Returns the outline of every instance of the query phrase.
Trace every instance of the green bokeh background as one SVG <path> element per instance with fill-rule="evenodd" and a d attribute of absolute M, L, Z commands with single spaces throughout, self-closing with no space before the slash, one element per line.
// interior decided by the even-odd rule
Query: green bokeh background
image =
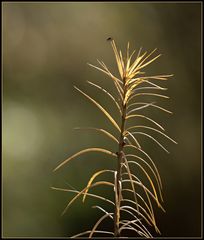
<path fill-rule="evenodd" d="M 160 105 L 174 112 L 173 116 L 154 110 L 147 114 L 162 122 L 167 133 L 177 141 L 178 145 L 161 139 L 170 152 L 168 156 L 150 140 L 141 137 L 141 141 L 146 150 L 153 155 L 163 180 L 165 215 L 156 208 L 158 225 L 164 237 L 199 237 L 201 233 L 201 3 L 119 3 L 3 3 L 3 133 L 3 202 L 2 209 L 3 237 L 65 237 L 87 229 L 102 214 L 96 209 L 91 209 L 91 205 L 99 202 L 90 199 L 83 205 L 79 199 L 62 218 L 61 213 L 73 194 L 50 190 L 51 186 L 66 187 L 68 183 L 79 189 L 83 188 L 94 171 L 105 167 L 114 168 L 116 163 L 102 154 L 91 153 L 77 159 L 57 172 L 51 172 L 59 163 L 77 151 L 90 146 L 100 147 L 116 150 L 116 146 L 111 143 L 107 138 L 95 133 L 81 132 L 72 129 L 77 126 L 87 126 L 100 127 L 111 130 L 110 124 L 97 109 L 73 88 L 75 84 L 105 105 L 107 109 L 117 116 L 115 108 L 110 106 L 109 100 L 101 93 L 86 83 L 87 80 L 99 83 L 107 89 L 113 90 L 112 83 L 107 77 L 88 66 L 87 61 L 96 65 L 96 59 L 102 59 L 115 73 L 117 69 L 110 44 L 105 41 L 110 36 L 114 37 L 118 46 L 123 50 L 129 40 L 132 49 L 138 50 L 140 46 L 149 51 L 156 47 L 163 55 L 146 70 L 150 73 L 173 73 L 174 77 L 164 84 L 168 89 L 169 100 L 159 100 Z"/>

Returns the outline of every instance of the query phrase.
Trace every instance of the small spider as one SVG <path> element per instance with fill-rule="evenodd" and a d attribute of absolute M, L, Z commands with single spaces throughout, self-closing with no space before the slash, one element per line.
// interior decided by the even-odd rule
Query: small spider
<path fill-rule="evenodd" d="M 110 37 L 105 40 L 109 41 L 112 41 L 113 39 Z"/>

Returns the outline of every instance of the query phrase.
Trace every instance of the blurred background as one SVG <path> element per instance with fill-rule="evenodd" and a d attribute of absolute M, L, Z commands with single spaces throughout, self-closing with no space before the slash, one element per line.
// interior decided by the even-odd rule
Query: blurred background
<path fill-rule="evenodd" d="M 153 109 L 146 114 L 161 122 L 169 135 L 177 141 L 178 146 L 160 137 L 160 141 L 171 151 L 169 155 L 162 151 L 154 142 L 141 136 L 140 140 L 147 152 L 153 157 L 162 177 L 164 189 L 164 205 L 166 214 L 156 208 L 157 222 L 163 237 L 201 237 L 201 3 L 60 3 L 3 3 L 3 9 L 3 126 L 3 159 L 2 220 L 4 237 L 66 237 L 90 228 L 101 214 L 97 209 L 91 209 L 91 205 L 99 203 L 90 197 L 84 205 L 79 199 L 63 217 L 60 216 L 68 201 L 73 197 L 72 193 L 51 190 L 51 186 L 69 188 L 69 184 L 78 189 L 82 189 L 92 174 L 99 169 L 116 167 L 114 160 L 102 154 L 89 153 L 76 159 L 55 173 L 51 172 L 59 163 L 77 151 L 87 147 L 103 147 L 113 151 L 117 149 L 107 138 L 94 132 L 72 130 L 76 126 L 88 127 L 86 126 L 98 127 L 113 130 L 108 121 L 98 109 L 72 87 L 76 85 L 103 104 L 117 118 L 117 112 L 102 92 L 87 84 L 87 80 L 101 84 L 105 89 L 113 90 L 112 81 L 100 72 L 90 67 L 87 63 L 97 64 L 97 59 L 103 60 L 116 75 L 117 70 L 113 53 L 110 44 L 105 40 L 109 37 L 113 37 L 119 47 L 124 51 L 129 40 L 131 50 L 138 50 L 141 46 L 148 51 L 158 48 L 157 52 L 163 55 L 146 69 L 148 74 L 175 74 L 170 80 L 161 84 L 168 88 L 169 100 L 157 99 L 158 104 L 174 112 L 173 116 Z M 99 188 L 103 192 L 108 192 L 107 188 Z"/>

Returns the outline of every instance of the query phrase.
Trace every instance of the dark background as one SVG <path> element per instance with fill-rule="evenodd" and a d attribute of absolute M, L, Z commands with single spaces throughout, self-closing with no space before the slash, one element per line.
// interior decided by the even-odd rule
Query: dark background
<path fill-rule="evenodd" d="M 90 199 L 84 205 L 78 199 L 65 216 L 59 216 L 73 194 L 50 190 L 51 186 L 66 187 L 68 183 L 79 189 L 83 188 L 92 174 L 97 170 L 107 167 L 115 167 L 115 163 L 102 154 L 90 153 L 79 158 L 55 173 L 51 171 L 62 161 L 77 151 L 90 146 L 100 146 L 111 149 L 115 148 L 107 138 L 93 133 L 73 131 L 75 126 L 92 126 L 110 129 L 109 123 L 97 109 L 74 89 L 74 84 L 93 96 L 115 114 L 108 101 L 94 88 L 86 84 L 87 80 L 99 83 L 107 89 L 112 89 L 112 83 L 107 77 L 88 66 L 87 61 L 96 64 L 96 59 L 102 59 L 115 74 L 116 66 L 112 50 L 106 39 L 111 36 L 115 39 L 118 46 L 124 51 L 129 40 L 132 49 L 138 50 L 140 46 L 149 51 L 156 47 L 162 56 L 146 70 L 158 74 L 171 73 L 175 74 L 165 85 L 171 100 L 161 100 L 161 105 L 174 112 L 173 116 L 153 110 L 149 115 L 158 118 L 166 128 L 166 132 L 178 142 L 177 146 L 162 138 L 161 140 L 171 153 L 167 155 L 150 140 L 141 138 L 146 151 L 153 155 L 163 181 L 165 215 L 157 209 L 157 222 L 163 237 L 201 237 L 201 3 L 10 3 L 3 2 L 3 173 L 3 216 L 3 237 L 66 237 L 90 228 L 100 215 L 99 210 L 89 208 L 94 201 Z"/>

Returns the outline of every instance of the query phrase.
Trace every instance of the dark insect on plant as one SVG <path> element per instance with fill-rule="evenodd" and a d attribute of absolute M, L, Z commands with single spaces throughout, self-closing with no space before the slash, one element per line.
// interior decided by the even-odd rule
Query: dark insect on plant
<path fill-rule="evenodd" d="M 163 81 L 174 75 L 164 75 L 146 76 L 143 69 L 151 63 L 161 56 L 161 54 L 151 57 L 155 53 L 156 49 L 150 53 L 139 51 L 134 61 L 132 61 L 135 51 L 129 54 L 129 42 L 127 45 L 126 57 L 123 57 L 122 52 L 117 50 L 116 44 L 112 38 L 108 38 L 112 46 L 116 60 L 120 78 L 113 75 L 103 61 L 98 61 L 99 67 L 89 64 L 92 67 L 100 71 L 109 76 L 113 83 L 117 94 L 117 99 L 113 94 L 96 84 L 88 81 L 89 84 L 97 88 L 107 95 L 113 102 L 117 108 L 120 115 L 120 126 L 118 123 L 105 108 L 101 106 L 98 102 L 78 88 L 74 88 L 99 108 L 117 130 L 119 135 L 118 137 L 104 129 L 98 128 L 87 128 L 104 134 L 117 144 L 118 147 L 117 152 L 95 147 L 82 150 L 76 153 L 57 166 L 54 170 L 54 172 L 75 158 L 87 152 L 101 152 L 116 158 L 117 162 L 115 169 L 109 169 L 101 170 L 93 174 L 85 188 L 79 191 L 72 189 L 52 188 L 56 190 L 71 192 L 76 194 L 67 205 L 63 212 L 63 215 L 73 202 L 81 196 L 83 196 L 83 203 L 87 197 L 91 197 L 99 199 L 108 203 L 114 208 L 110 212 L 100 206 L 92 206 L 102 211 L 103 214 L 91 229 L 73 236 L 74 237 L 85 236 L 94 237 L 96 233 L 116 237 L 123 237 L 123 232 L 131 231 L 135 233 L 135 236 L 151 238 L 153 229 L 160 234 L 156 221 L 153 206 L 155 204 L 164 211 L 161 202 L 163 202 L 162 193 L 162 184 L 159 172 L 155 164 L 149 155 L 141 146 L 137 136 L 143 135 L 151 139 L 165 151 L 168 153 L 167 149 L 154 137 L 149 132 L 155 132 L 175 143 L 177 143 L 164 133 L 164 128 L 152 118 L 140 113 L 140 110 L 147 109 L 156 108 L 167 113 L 173 113 L 159 106 L 154 102 L 135 101 L 140 96 L 151 96 L 161 98 L 169 98 L 165 95 L 151 92 L 145 90 L 163 91 L 168 90 L 160 86 L 154 82 Z M 101 185 L 109 186 L 113 189 L 114 200 L 95 194 L 89 192 L 89 190 Z M 113 222 L 113 228 L 109 230 L 99 230 L 99 226 L 107 217 Z M 98 181 L 94 180 L 100 175 L 102 175 L 107 172 L 113 176 L 113 181 Z M 143 124 L 131 126 L 127 123 L 131 119 L 142 119 L 150 125 Z M 143 173 L 138 175 L 132 170 L 136 168 Z"/>

